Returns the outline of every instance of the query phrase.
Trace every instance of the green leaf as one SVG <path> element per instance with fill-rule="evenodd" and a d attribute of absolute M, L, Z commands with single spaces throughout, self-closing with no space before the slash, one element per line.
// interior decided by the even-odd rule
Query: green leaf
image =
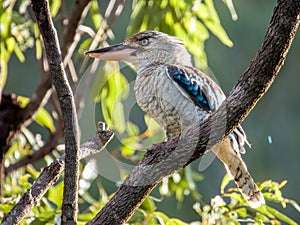
<path fill-rule="evenodd" d="M 236 211 L 240 217 L 244 218 L 248 216 L 247 209 L 245 208 L 240 208 L 236 209 Z"/>
<path fill-rule="evenodd" d="M 36 53 L 36 59 L 40 59 L 42 56 L 42 44 L 40 39 L 36 39 L 35 43 Z"/>
<path fill-rule="evenodd" d="M 54 211 L 58 209 L 58 205 L 56 204 L 52 201 L 51 200 L 44 197 L 43 196 L 42 201 L 43 203 L 52 210 Z"/>
<path fill-rule="evenodd" d="M 218 37 L 221 42 L 229 47 L 232 47 L 233 45 L 227 34 L 223 28 L 220 22 L 220 20 L 213 4 L 213 0 L 206 0 L 205 3 L 201 3 L 198 10 L 196 12 L 198 16 L 204 23 L 209 30 L 217 37 Z"/>
<path fill-rule="evenodd" d="M 53 186 L 49 189 L 47 194 L 47 198 L 58 206 L 61 206 L 63 197 L 63 182 L 59 182 L 59 183 L 54 186 Z"/>
<path fill-rule="evenodd" d="M 21 61 L 19 62 L 24 62 L 25 61 L 25 57 L 18 45 L 15 45 L 14 48 L 14 52 L 19 60 Z"/>
<path fill-rule="evenodd" d="M 112 116 L 114 127 L 120 133 L 124 133 L 125 131 L 126 125 L 124 111 L 123 105 L 121 101 L 116 100 L 114 105 L 111 110 L 112 112 Z"/>
<path fill-rule="evenodd" d="M 9 36 L 11 24 L 12 15 L 12 11 L 13 5 L 9 5 L 11 6 L 7 8 L 4 10 L 5 11 L 0 13 L 1 29 L 0 29 L 2 40 L 4 40 Z"/>
<path fill-rule="evenodd" d="M 154 201 L 152 199 L 148 198 L 146 198 L 142 204 L 141 203 L 140 209 L 142 209 L 148 212 L 152 212 L 155 211 L 156 207 Z"/>
<path fill-rule="evenodd" d="M 61 4 L 61 0 L 50 0 L 49 2 L 50 8 L 50 12 L 52 17 L 54 18 L 57 14 L 60 8 Z"/>
<path fill-rule="evenodd" d="M 160 221 L 160 224 L 162 224 L 166 223 L 169 219 L 169 217 L 163 213 L 161 212 L 154 212 L 154 216 Z"/>
<path fill-rule="evenodd" d="M 267 206 L 266 206 L 268 211 L 278 218 L 279 219 L 289 224 L 293 225 L 297 225 L 297 223 L 293 220 L 277 210 L 271 207 Z"/>
<path fill-rule="evenodd" d="M 80 46 L 80 49 L 86 51 L 90 47 L 93 40 L 92 38 L 88 38 L 82 42 Z"/>
<path fill-rule="evenodd" d="M 42 223 L 43 222 L 44 225 L 46 223 L 44 222 L 49 222 L 53 221 L 55 216 L 56 212 L 52 210 L 44 210 L 41 212 L 37 212 L 35 213 L 35 217 L 39 219 Z"/>
<path fill-rule="evenodd" d="M 36 114 L 35 121 L 41 125 L 46 127 L 52 132 L 56 131 L 55 130 L 54 122 L 51 116 L 46 109 L 42 108 L 39 108 Z"/>
<path fill-rule="evenodd" d="M 120 69 L 118 64 L 114 62 L 106 62 L 104 66 L 100 71 L 99 76 L 99 82 L 95 83 L 93 87 L 94 91 L 95 89 L 99 90 L 100 85 L 100 98 L 103 116 L 105 121 L 111 128 L 116 130 L 120 133 L 124 133 L 126 129 L 126 122 L 124 112 L 123 103 L 122 101 L 127 98 L 129 91 L 129 86 L 126 78 L 120 73 Z"/>
<path fill-rule="evenodd" d="M 20 182 L 21 186 L 27 189 L 28 189 L 32 186 L 30 182 L 28 182 L 28 179 L 32 176 L 29 174 L 24 174 L 24 175 L 20 177 Z"/>
<path fill-rule="evenodd" d="M 227 173 L 226 173 L 222 180 L 220 187 L 220 192 L 222 195 L 225 191 L 226 186 L 229 184 L 232 179 Z"/>
<path fill-rule="evenodd" d="M 37 110 L 35 117 L 34 115 L 34 120 L 39 124 L 46 127 L 52 132 L 56 131 L 55 130 L 54 122 L 51 116 L 46 109 L 45 109 L 41 107 Z M 26 107 L 30 100 L 30 98 L 22 96 L 18 96 L 17 99 L 21 104 L 21 107 L 24 108 Z"/>
<path fill-rule="evenodd" d="M 186 223 L 178 219 L 171 219 L 167 221 L 166 224 L 167 225 L 188 225 L 188 223 Z"/>
<path fill-rule="evenodd" d="M 138 4 L 134 5 L 133 12 L 132 12 L 129 25 L 127 29 L 127 34 L 130 36 L 136 33 L 140 30 L 141 30 L 142 24 L 145 19 L 147 16 L 147 11 L 146 2 L 145 0 L 136 1 L 138 2 L 136 3 Z"/>
<path fill-rule="evenodd" d="M 35 145 L 36 143 L 36 139 L 34 135 L 30 130 L 25 127 L 22 127 L 21 131 L 22 133 L 26 138 L 26 139 L 31 146 Z M 25 144 L 27 144 L 26 141 Z"/>
<path fill-rule="evenodd" d="M 289 199 L 285 199 L 286 203 L 291 204 L 299 213 L 300 211 L 300 207 L 298 203 L 294 200 Z"/>
<path fill-rule="evenodd" d="M 140 132 L 139 127 L 135 124 L 129 121 L 127 121 L 126 126 L 126 130 L 128 134 L 128 136 L 137 136 Z"/>
<path fill-rule="evenodd" d="M 139 139 L 139 137 L 137 136 L 133 136 L 131 137 L 127 137 L 122 139 L 122 143 L 123 145 L 121 149 L 122 155 L 126 156 L 131 155 L 133 155 L 134 154 L 136 150 L 140 148 L 140 144 L 138 143 Z"/>
<path fill-rule="evenodd" d="M 32 165 L 28 165 L 26 168 L 26 171 L 31 175 L 33 179 L 37 179 L 40 174 L 40 172 L 35 169 Z"/>
<path fill-rule="evenodd" d="M 122 156 L 126 158 L 126 157 L 134 155 L 135 151 L 136 150 L 129 147 L 126 145 L 124 146 L 122 146 L 121 149 Z"/>
<path fill-rule="evenodd" d="M 287 180 L 284 180 L 279 184 L 278 188 L 280 189 L 286 185 L 288 181 Z"/>
<path fill-rule="evenodd" d="M 24 108 L 26 107 L 30 100 L 30 98 L 22 96 L 18 96 L 17 99 L 17 101 L 21 103 L 21 107 Z"/>
<path fill-rule="evenodd" d="M 95 1 L 91 1 L 91 7 L 90 11 L 92 15 L 92 19 L 95 29 L 97 30 L 99 29 L 101 24 L 103 20 L 103 19 L 100 13 L 98 12 L 100 11 L 99 7 L 98 2 L 94 0 Z"/>
<path fill-rule="evenodd" d="M 5 86 L 7 78 L 7 64 L 3 58 L 1 56 L 0 62 L 1 62 L 0 66 L 1 64 L 0 80 L 1 84 L 0 82 L 0 88 L 2 88 L 2 90 Z M 1 50 L 4 51 L 4 50 L 0 45 Z"/>
<path fill-rule="evenodd" d="M 10 37 L 5 40 L 7 48 L 7 50 L 9 53 L 13 52 L 16 45 L 16 42 L 14 37 Z"/>
<path fill-rule="evenodd" d="M 0 204 L 0 211 L 6 214 L 8 213 L 14 208 L 15 204 L 7 203 L 3 204 Z"/>
<path fill-rule="evenodd" d="M 190 165 L 186 166 L 188 167 L 185 167 L 184 173 L 185 171 L 185 177 L 188 183 L 189 187 L 189 189 L 194 190 L 196 189 L 196 184 L 193 179 L 192 173 L 193 173 L 192 169 Z"/>

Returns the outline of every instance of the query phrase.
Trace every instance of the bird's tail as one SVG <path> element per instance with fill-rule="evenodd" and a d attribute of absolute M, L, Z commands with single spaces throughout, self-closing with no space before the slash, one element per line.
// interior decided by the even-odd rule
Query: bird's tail
<path fill-rule="evenodd" d="M 243 196 L 252 208 L 256 208 L 265 203 L 264 197 L 251 176 L 247 169 L 247 168 L 240 155 L 240 152 L 232 146 L 232 141 L 229 137 L 224 140 L 220 143 L 215 146 L 212 150 L 217 156 L 224 164 L 227 170 L 228 174 L 232 176 L 235 182 Z"/>

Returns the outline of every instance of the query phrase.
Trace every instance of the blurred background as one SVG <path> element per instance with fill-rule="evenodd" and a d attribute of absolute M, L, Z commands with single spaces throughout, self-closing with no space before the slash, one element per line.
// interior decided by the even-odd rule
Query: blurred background
<path fill-rule="evenodd" d="M 251 174 L 256 182 L 270 179 L 280 182 L 284 180 L 289 181 L 282 191 L 286 197 L 300 202 L 300 167 L 299 163 L 300 159 L 300 85 L 300 37 L 298 32 L 284 65 L 270 89 L 252 111 L 242 124 L 252 146 L 243 157 Z M 204 47 L 206 53 L 208 67 L 226 94 L 228 94 L 239 78 L 247 68 L 261 45 L 276 2 L 272 1 L 253 0 L 251 1 L 242 0 L 233 2 L 239 19 L 234 22 L 227 7 L 220 1 L 214 1 L 216 9 L 219 15 L 222 25 L 233 43 L 232 47 L 225 46 L 218 38 L 211 34 Z M 40 80 L 40 73 L 38 65 L 35 60 L 35 53 L 33 49 L 25 51 L 26 61 L 22 64 L 13 54 L 8 66 L 9 74 L 4 93 L 13 93 L 30 97 Z M 123 175 L 119 169 L 120 165 L 128 171 L 135 164 L 121 157 L 116 152 L 121 138 L 117 134 L 115 139 L 110 143 L 105 152 L 97 155 L 97 182 L 101 182 L 108 194 L 115 192 Z M 196 182 L 196 188 L 201 194 L 201 201 L 207 202 L 220 192 L 219 188 L 225 172 L 223 165 L 216 158 L 207 168 L 200 172 L 205 179 Z M 192 196 L 188 195 L 179 204 L 174 196 L 166 197 L 160 202 L 156 202 L 159 209 L 168 215 L 172 215 L 187 221 L 192 221 L 198 218 L 197 213 L 190 210 L 195 201 Z M 114 36 L 107 42 L 114 44 L 121 42 L 127 37 L 127 29 L 132 11 L 132 1 L 126 1 L 123 12 L 117 19 L 112 29 Z M 95 116 L 95 121 L 85 115 L 80 121 L 83 139 L 93 135 L 94 131 L 90 129 L 90 125 L 95 126 L 97 120 L 103 120 L 101 113 L 101 104 L 85 104 L 88 109 L 87 115 Z M 138 124 L 141 132 L 145 132 L 144 114 L 134 103 L 127 113 L 129 119 Z M 124 64 L 120 64 L 121 70 L 128 79 L 130 83 L 134 80 L 135 74 L 134 70 Z M 296 221 L 300 222 L 300 214 L 293 208 L 288 206 L 285 212 Z M 29 126 L 33 133 L 40 133 L 47 136 L 47 132 L 35 123 Z M 195 171 L 199 170 L 200 159 L 192 163 L 191 168 Z M 161 198 L 157 187 L 151 195 Z M 134 96 L 131 88 L 128 98 L 132 100 Z M 98 189 L 93 183 L 90 190 L 93 194 L 93 188 Z M 102 1 L 99 6 L 108 4 L 108 1 Z M 91 90 L 97 89 L 97 85 L 94 85 Z M 163 138 L 160 133 L 158 140 Z"/>

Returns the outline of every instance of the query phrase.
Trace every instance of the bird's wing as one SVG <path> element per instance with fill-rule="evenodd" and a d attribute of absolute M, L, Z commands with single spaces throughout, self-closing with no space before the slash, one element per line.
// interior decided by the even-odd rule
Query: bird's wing
<path fill-rule="evenodd" d="M 166 71 L 169 78 L 174 82 L 176 87 L 187 97 L 189 98 L 198 106 L 203 110 L 209 112 L 215 111 L 216 109 L 225 98 L 224 94 L 217 85 L 209 78 L 198 70 L 192 67 L 180 66 L 168 65 Z M 212 85 L 217 86 L 217 90 L 215 90 L 219 93 L 214 93 Z"/>
<path fill-rule="evenodd" d="M 218 85 L 211 79 L 200 71 L 192 67 L 182 66 L 168 65 L 166 71 L 166 72 L 170 79 L 174 82 L 176 87 L 188 98 L 189 98 L 198 106 L 203 110 L 209 112 L 215 111 L 226 98 L 224 94 Z M 232 148 L 241 153 L 245 153 L 244 144 L 250 145 L 247 140 L 246 135 L 241 126 L 239 125 L 229 136 L 230 141 Z"/>

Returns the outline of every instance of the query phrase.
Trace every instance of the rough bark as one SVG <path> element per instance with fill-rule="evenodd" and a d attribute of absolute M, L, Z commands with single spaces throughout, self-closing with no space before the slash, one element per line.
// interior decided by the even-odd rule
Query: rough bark
<path fill-rule="evenodd" d="M 29 103 L 24 109 L 20 108 L 17 110 L 10 107 L 5 109 L 5 114 L 10 116 L 5 118 L 0 116 L 0 124 L 3 124 L 0 139 L 0 177 L 2 181 L 6 175 L 9 171 L 5 171 L 3 163 L 6 151 L 10 145 L 10 141 L 23 125 L 32 119 L 32 117 L 47 98 L 45 98 L 49 92 L 52 85 L 52 81 L 51 76 L 46 76 L 47 72 L 37 87 Z M 70 22 L 66 27 L 66 34 L 62 46 L 63 49 L 67 50 L 67 46 L 69 46 L 73 39 L 75 34 L 75 32 L 83 10 L 89 2 L 91 0 L 86 0 L 84 1 L 76 1 L 72 10 L 71 16 L 69 18 Z M 48 149 L 46 145 L 43 149 L 46 149 L 45 153 L 40 152 L 41 154 L 35 155 L 31 158 L 38 158 L 43 155 L 50 152 L 53 148 L 51 145 Z M 51 143 L 56 146 L 58 142 L 61 137 L 61 135 L 54 138 L 58 141 L 56 143 L 52 142 Z M 19 164 L 23 164 L 29 161 L 26 159 Z M 3 98 L 7 99 L 7 96 L 3 96 Z M 15 167 L 9 169 L 15 169 L 18 165 Z M 1 103 L 2 107 L 6 107 Z M 1 185 L 0 187 L 0 194 L 1 192 Z M 18 119 L 12 119 L 13 117 Z M 15 102 L 14 104 L 19 104 Z"/>
<path fill-rule="evenodd" d="M 11 212 L 3 218 L 2 225 L 19 224 L 22 220 L 32 209 L 41 199 L 49 188 L 57 181 L 60 175 L 64 168 L 64 163 L 62 160 L 58 160 L 49 165 L 48 167 L 44 168 L 38 179 L 34 183 L 32 187 L 24 194 L 20 200 L 11 211 Z"/>
<path fill-rule="evenodd" d="M 59 100 L 64 123 L 65 143 L 65 165 L 66 163 L 64 181 L 64 194 L 62 210 L 62 224 L 76 224 L 78 207 L 77 205 L 78 195 L 79 162 L 78 154 L 79 148 L 79 133 L 77 115 L 71 88 L 64 70 L 57 34 L 51 19 L 48 2 L 45 0 L 36 0 L 32 2 L 32 8 L 35 14 L 37 21 L 44 43 L 50 72 Z"/>
<path fill-rule="evenodd" d="M 89 224 L 124 224 L 151 191 L 162 178 L 169 175 L 187 165 L 200 157 L 211 147 L 220 141 L 230 133 L 250 112 L 257 102 L 269 88 L 279 71 L 285 59 L 299 24 L 300 0 L 279 0 L 266 33 L 263 44 L 250 66 L 242 76 L 220 108 L 205 121 L 200 126 L 192 128 L 185 137 L 180 140 L 171 140 L 154 146 L 147 152 L 142 160 L 133 170 L 110 201 L 104 207 Z M 226 118 L 225 130 L 223 125 L 218 122 Z"/>
<path fill-rule="evenodd" d="M 3 218 L 2 225 L 19 224 L 24 218 L 32 209 L 35 206 L 39 203 L 41 199 L 48 190 L 58 179 L 61 173 L 65 169 L 64 157 L 61 158 L 52 163 L 43 170 L 32 186 L 22 197 L 12 210 Z M 80 147 L 79 158 L 82 159 L 88 156 L 96 153 L 102 150 L 111 139 L 113 136 L 113 132 L 105 128 L 105 124 L 101 123 L 98 126 L 97 135 L 96 137 L 84 143 Z"/>

